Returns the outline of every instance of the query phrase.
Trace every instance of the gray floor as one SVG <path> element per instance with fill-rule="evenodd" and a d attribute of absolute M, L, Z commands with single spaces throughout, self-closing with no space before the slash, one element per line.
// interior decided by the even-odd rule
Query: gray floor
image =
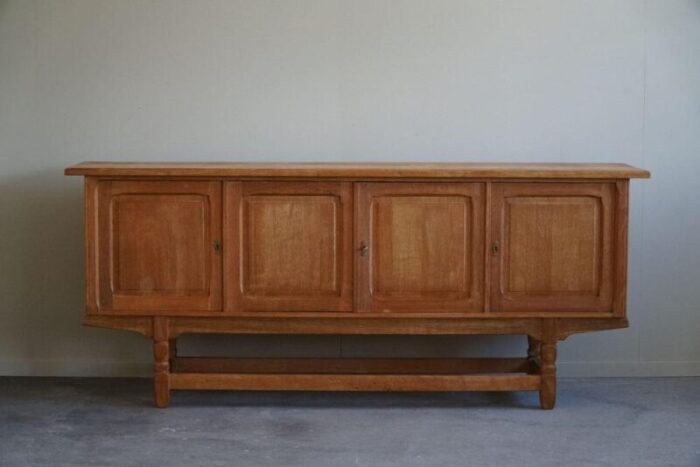
<path fill-rule="evenodd" d="M 55 466 L 63 465 L 176 466 L 206 465 L 265 466 L 565 466 L 700 466 L 700 378 L 632 379 L 561 379 L 558 403 L 554 411 L 539 411 L 535 393 L 463 393 L 431 394 L 175 392 L 170 409 L 160 410 L 151 407 L 150 381 L 137 379 L 68 379 L 0 378 L 0 465 Z"/>

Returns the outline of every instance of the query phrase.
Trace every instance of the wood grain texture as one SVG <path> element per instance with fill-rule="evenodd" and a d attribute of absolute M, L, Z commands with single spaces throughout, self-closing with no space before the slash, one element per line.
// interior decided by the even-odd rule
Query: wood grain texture
<path fill-rule="evenodd" d="M 571 312 L 582 311 L 611 313 L 614 288 L 614 249 L 615 183 L 581 184 L 494 183 L 493 187 L 491 237 L 493 243 L 491 269 L 492 278 L 491 309 L 495 312 Z"/>
<path fill-rule="evenodd" d="M 542 326 L 542 335 L 540 341 L 540 350 L 541 384 L 539 394 L 540 404 L 542 409 L 549 410 L 553 409 L 556 401 L 556 390 L 557 386 L 556 375 L 557 341 L 557 321 L 553 319 L 544 319 Z"/>
<path fill-rule="evenodd" d="M 171 338 L 188 333 L 282 334 L 346 334 L 350 335 L 375 334 L 440 335 L 501 334 L 518 334 L 529 335 L 536 339 L 541 339 L 541 318 L 489 318 L 482 316 L 478 318 L 460 318 L 440 316 L 427 318 L 413 315 L 398 318 L 394 316 L 368 317 L 363 313 L 360 318 L 327 318 L 324 314 L 290 319 L 286 315 L 262 318 L 257 314 L 254 316 L 218 317 L 192 317 L 178 316 L 169 318 L 169 334 Z M 557 340 L 563 340 L 573 334 L 587 332 L 628 328 L 630 324 L 626 318 L 555 318 L 557 325 Z M 133 331 L 150 338 L 152 331 L 152 317 L 124 316 L 86 315 L 83 319 L 83 324 L 87 326 Z"/>
<path fill-rule="evenodd" d="M 352 311 L 352 185 L 345 182 L 243 182 L 240 198 L 226 200 L 227 215 L 234 219 L 227 228 L 236 228 L 240 256 L 226 254 L 231 271 L 238 264 L 240 285 L 231 293 L 240 293 L 240 298 L 234 299 L 241 304 L 239 310 L 229 308 L 230 312 L 243 311 Z"/>
<path fill-rule="evenodd" d="M 613 258 L 614 264 L 614 283 L 613 302 L 612 306 L 614 315 L 618 317 L 624 317 L 626 313 L 627 293 L 628 240 L 629 206 L 629 181 L 625 180 L 616 182 L 616 197 L 614 227 L 615 233 Z"/>
<path fill-rule="evenodd" d="M 223 263 L 223 279 L 224 309 L 225 314 L 242 312 L 241 259 L 241 216 L 242 182 L 236 181 L 223 182 L 223 230 L 222 234 L 223 242 L 222 249 L 224 259 Z"/>
<path fill-rule="evenodd" d="M 493 182 L 487 181 L 485 184 L 485 204 L 484 223 L 483 227 L 484 235 L 483 262 L 484 266 L 483 295 L 484 299 L 483 310 L 484 314 L 491 314 L 491 298 L 492 276 L 490 269 L 492 259 L 491 256 L 492 234 L 491 228 L 493 215 L 493 205 L 492 201 L 493 193 Z"/>
<path fill-rule="evenodd" d="M 85 250 L 85 286 L 86 314 L 97 314 L 99 309 L 99 266 L 98 262 L 99 240 L 98 234 L 99 218 L 99 212 L 98 208 L 99 202 L 99 179 L 92 177 L 85 177 L 84 184 L 84 214 Z"/>
<path fill-rule="evenodd" d="M 168 330 L 168 318 L 160 317 L 153 318 L 153 333 L 154 377 L 154 397 L 155 405 L 160 408 L 168 407 L 170 400 L 170 354 Z"/>
<path fill-rule="evenodd" d="M 167 313 L 182 311 L 220 311 L 222 307 L 222 258 L 214 243 L 221 239 L 221 184 L 216 182 L 158 181 L 100 181 L 97 188 L 98 197 L 96 241 L 90 241 L 89 246 L 97 245 L 97 265 L 100 273 L 91 276 L 99 286 L 99 311 L 156 311 Z M 94 261 L 89 257 L 88 267 L 93 267 Z"/>
<path fill-rule="evenodd" d="M 483 261 L 484 183 L 359 183 L 356 190 L 356 248 L 366 246 L 367 251 L 356 250 L 356 309 L 361 312 L 401 312 L 411 311 L 434 312 L 479 312 L 483 310 Z"/>
<path fill-rule="evenodd" d="M 225 373 L 173 373 L 171 377 L 171 389 L 220 390 L 326 391 L 535 391 L 540 389 L 540 375 L 404 375 L 328 374 L 247 374 Z"/>
<path fill-rule="evenodd" d="M 231 333 L 254 334 L 326 334 L 359 335 L 386 334 L 420 335 L 525 334 L 540 336 L 541 320 L 528 318 L 477 318 L 473 319 L 437 317 L 395 317 L 389 314 L 384 314 L 380 317 L 364 318 L 362 313 L 358 313 L 353 317 L 324 317 L 317 314 L 313 317 L 298 317 L 290 318 L 283 316 L 270 317 L 264 316 L 228 317 L 183 317 L 171 318 L 171 336 L 175 337 L 186 333 Z M 596 330 L 596 320 L 586 322 L 590 330 Z M 598 319 L 606 323 L 619 321 L 615 320 Z"/>
<path fill-rule="evenodd" d="M 265 178 L 270 177 L 377 178 L 516 178 L 605 179 L 650 178 L 650 172 L 624 164 L 554 163 L 337 163 L 155 163 L 133 162 L 83 162 L 65 169 L 65 175 L 76 175 L 110 177 L 206 177 Z"/>

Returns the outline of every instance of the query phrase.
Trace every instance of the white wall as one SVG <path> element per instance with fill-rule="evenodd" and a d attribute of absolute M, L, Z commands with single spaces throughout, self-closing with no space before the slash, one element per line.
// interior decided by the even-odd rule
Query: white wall
<path fill-rule="evenodd" d="M 124 332 L 83 328 L 82 182 L 61 176 L 63 167 L 80 160 L 417 161 L 623 161 L 652 170 L 653 180 L 633 182 L 631 201 L 629 312 L 631 329 L 570 337 L 560 345 L 561 375 L 700 375 L 700 91 L 700 0 L 581 0 L 423 1 L 358 0 L 218 1 L 0 0 L 0 374 L 51 375 L 130 375 L 150 372 L 150 345 L 144 338 Z M 523 338 L 189 337 L 181 345 L 185 351 L 299 355 L 522 353 Z"/>

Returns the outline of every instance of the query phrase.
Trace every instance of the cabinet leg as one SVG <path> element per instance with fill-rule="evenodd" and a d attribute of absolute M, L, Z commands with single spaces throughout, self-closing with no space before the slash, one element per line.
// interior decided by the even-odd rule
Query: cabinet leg
<path fill-rule="evenodd" d="M 556 356 L 557 352 L 556 341 L 550 341 L 541 343 L 541 377 L 540 400 L 541 409 L 553 409 L 556 401 Z"/>
<path fill-rule="evenodd" d="M 542 409 L 553 409 L 556 401 L 556 368 L 557 346 L 558 337 L 557 332 L 557 321 L 553 319 L 544 319 L 542 322 L 542 336 L 540 344 L 540 373 L 541 379 L 540 394 L 540 404 Z"/>
<path fill-rule="evenodd" d="M 170 366 L 170 343 L 168 339 L 168 323 L 167 318 L 161 318 L 157 317 L 153 319 L 153 335 L 154 345 L 153 349 L 154 359 L 154 398 L 156 406 L 161 408 L 168 407 L 170 400 L 170 386 L 169 382 Z"/>

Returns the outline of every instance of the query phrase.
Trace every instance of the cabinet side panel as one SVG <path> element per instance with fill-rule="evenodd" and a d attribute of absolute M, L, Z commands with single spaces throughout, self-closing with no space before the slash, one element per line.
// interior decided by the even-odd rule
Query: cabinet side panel
<path fill-rule="evenodd" d="M 615 262 L 614 285 L 613 310 L 614 315 L 620 317 L 626 316 L 627 277 L 628 257 L 628 236 L 629 214 L 629 180 L 620 180 L 615 184 L 616 188 L 615 231 L 616 232 L 614 262 Z"/>
<path fill-rule="evenodd" d="M 92 177 L 85 177 L 84 186 L 84 195 L 85 257 L 86 310 L 87 314 L 95 314 L 98 310 L 98 283 L 99 285 L 98 274 L 97 260 L 98 254 L 97 250 L 98 224 L 98 182 L 96 178 Z"/>

